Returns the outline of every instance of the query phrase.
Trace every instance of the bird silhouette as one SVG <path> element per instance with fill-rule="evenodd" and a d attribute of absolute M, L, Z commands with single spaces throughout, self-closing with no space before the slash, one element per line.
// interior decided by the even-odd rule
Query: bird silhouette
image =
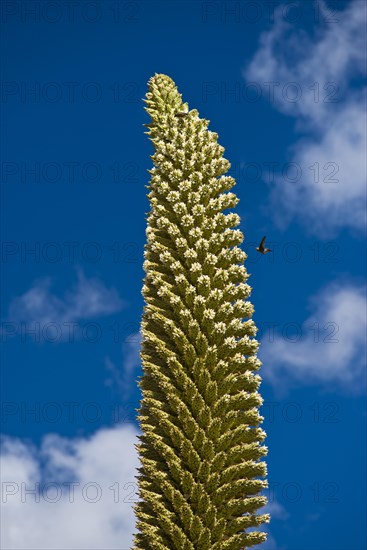
<path fill-rule="evenodd" d="M 264 254 L 265 254 L 272 251 L 271 249 L 267 248 L 265 248 L 265 244 L 266 236 L 264 236 L 261 241 L 258 247 L 256 247 L 256 249 L 259 253 Z"/>

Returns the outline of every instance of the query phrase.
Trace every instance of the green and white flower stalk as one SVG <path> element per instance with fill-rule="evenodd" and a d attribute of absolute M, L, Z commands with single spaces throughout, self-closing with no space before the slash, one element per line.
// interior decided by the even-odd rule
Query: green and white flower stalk
<path fill-rule="evenodd" d="M 256 513 L 268 500 L 260 493 L 266 486 L 266 463 L 260 460 L 268 452 L 263 443 L 266 433 L 259 427 L 263 420 L 258 410 L 263 401 L 258 391 L 261 379 L 256 372 L 261 365 L 257 355 L 256 326 L 251 318 L 254 310 L 248 299 L 251 289 L 246 282 L 249 276 L 243 263 L 247 256 L 239 246 L 245 237 L 238 228 L 241 218 L 235 213 L 222 213 L 227 209 L 233 209 L 239 200 L 230 190 L 235 184 L 234 178 L 224 175 L 231 165 L 223 156 L 224 148 L 217 143 L 217 134 L 207 129 L 209 121 L 199 118 L 197 109 L 189 111 L 171 78 L 157 73 L 149 81 L 145 107 L 151 118 L 147 132 L 155 148 L 148 197 L 152 208 L 147 216 L 143 295 L 145 303 L 141 326 L 142 338 L 141 357 L 144 372 L 139 383 L 142 393 L 139 417 L 142 435 L 137 446 L 141 463 L 137 477 L 140 499 L 135 508 L 137 518 L 134 548 L 164 550 L 238 550 L 254 546 L 266 540 L 266 533 L 260 530 L 261 525 L 269 521 L 269 515 Z"/>

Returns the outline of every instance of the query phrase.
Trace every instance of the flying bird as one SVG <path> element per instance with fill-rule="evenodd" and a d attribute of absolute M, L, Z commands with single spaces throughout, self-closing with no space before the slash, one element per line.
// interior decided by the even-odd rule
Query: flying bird
<path fill-rule="evenodd" d="M 258 247 L 256 247 L 256 250 L 261 253 L 264 254 L 271 252 L 271 249 L 267 248 L 265 248 L 265 244 L 266 236 L 264 236 L 261 241 Z"/>

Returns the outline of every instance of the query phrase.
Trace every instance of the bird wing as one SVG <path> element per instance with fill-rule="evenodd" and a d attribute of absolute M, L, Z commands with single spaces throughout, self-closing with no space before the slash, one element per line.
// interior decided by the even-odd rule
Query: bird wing
<path fill-rule="evenodd" d="M 264 236 L 261 241 L 259 247 L 259 248 L 263 248 L 265 245 L 266 236 Z"/>

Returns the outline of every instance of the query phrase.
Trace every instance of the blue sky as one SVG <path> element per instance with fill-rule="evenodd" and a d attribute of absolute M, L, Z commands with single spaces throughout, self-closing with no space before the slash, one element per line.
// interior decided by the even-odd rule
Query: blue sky
<path fill-rule="evenodd" d="M 139 326 L 143 305 L 141 293 L 143 254 L 151 148 L 142 124 L 149 122 L 142 103 L 148 79 L 157 71 L 173 78 L 188 105 L 210 121 L 210 129 L 217 132 L 235 176 L 241 221 L 256 320 L 259 330 L 264 426 L 267 433 L 270 527 L 264 550 L 363 550 L 365 537 L 366 318 L 365 191 L 365 35 L 366 7 L 363 1 L 311 2 L 201 2 L 187 1 L 79 2 L 73 8 L 62 1 L 16 1 L 2 2 L 2 174 L 1 277 L 2 397 L 2 548 L 127 549 L 132 543 L 136 456 L 139 359 Z M 254 247 L 265 233 L 273 253 L 261 258 Z"/>

